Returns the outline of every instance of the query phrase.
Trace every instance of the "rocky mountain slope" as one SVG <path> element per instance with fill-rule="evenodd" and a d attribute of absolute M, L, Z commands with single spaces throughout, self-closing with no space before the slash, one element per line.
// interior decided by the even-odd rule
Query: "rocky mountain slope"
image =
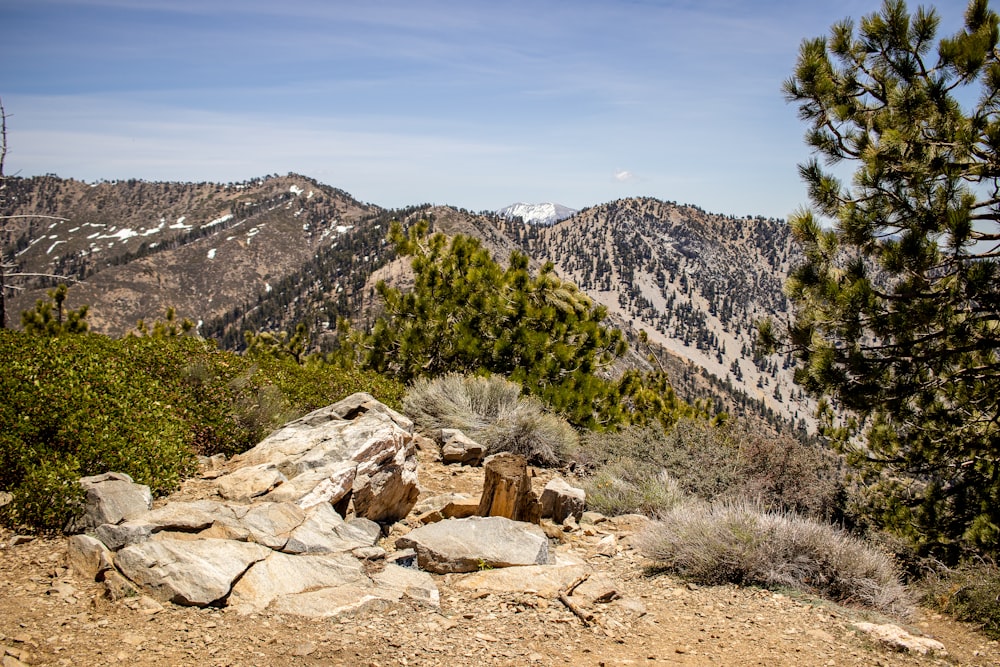
<path fill-rule="evenodd" d="M 757 414 L 805 429 L 813 409 L 791 382 L 790 358 L 753 359 L 753 322 L 767 314 L 783 318 L 789 309 L 780 287 L 797 254 L 784 221 L 712 215 L 700 209 L 652 199 L 625 199 L 590 208 L 548 226 L 524 221 L 524 210 L 512 217 L 426 205 L 391 211 L 358 202 L 345 193 L 294 173 L 229 185 L 126 182 L 89 184 L 50 176 L 27 179 L 7 178 L 1 215 L 57 217 L 18 217 L 7 220 L 0 235 L 5 255 L 22 272 L 64 274 L 80 280 L 70 290 L 69 305 L 90 304 L 93 330 L 121 335 L 139 320 L 161 317 L 168 305 L 200 324 L 201 334 L 218 339 L 224 347 L 240 348 L 245 330 L 289 330 L 303 320 L 317 336 L 334 327 L 338 316 L 350 316 L 363 323 L 373 310 L 373 285 L 379 277 L 405 282 L 405 262 L 395 263 L 385 238 L 390 220 L 430 219 L 435 230 L 477 236 L 502 262 L 516 249 L 526 252 L 537 266 L 546 261 L 609 309 L 612 324 L 629 332 L 636 343 L 638 330 L 646 331 L 649 343 L 636 345 L 628 363 L 643 365 L 649 352 L 658 352 L 681 396 L 711 400 L 719 411 Z M 25 290 L 8 298 L 8 324 L 17 324 L 17 315 L 44 295 L 45 279 L 20 279 Z"/>
<path fill-rule="evenodd" d="M 92 306 L 89 318 L 94 330 L 114 334 L 126 332 L 141 318 L 161 317 L 168 305 L 176 308 L 178 316 L 204 321 L 265 300 L 279 282 L 324 251 L 348 245 L 353 250 L 338 264 L 363 264 L 369 272 L 379 261 L 377 250 L 382 233 L 368 253 L 356 253 L 359 237 L 374 229 L 378 208 L 359 203 L 344 192 L 292 174 L 227 185 L 164 183 L 133 181 L 90 184 L 47 176 L 28 179 L 7 178 L 2 214 L 20 216 L 6 221 L 1 238 L 6 259 L 13 259 L 15 272 L 60 274 L 79 280 L 71 289 L 70 306 L 86 303 Z M 16 315 L 44 295 L 45 280 L 18 281 L 26 288 L 8 301 L 8 320 L 16 323 Z"/>
<path fill-rule="evenodd" d="M 753 353 L 754 323 L 770 315 L 782 320 L 790 311 L 782 287 L 785 277 L 799 255 L 784 220 L 715 215 L 694 207 L 648 198 L 632 198 L 595 206 L 550 227 L 507 226 L 508 233 L 519 240 L 528 255 L 540 261 L 551 261 L 560 274 L 576 283 L 614 316 L 647 333 L 649 340 L 702 369 L 735 399 L 725 407 L 774 414 L 803 427 L 810 423 L 812 407 L 791 380 L 791 358 L 755 358 Z"/>

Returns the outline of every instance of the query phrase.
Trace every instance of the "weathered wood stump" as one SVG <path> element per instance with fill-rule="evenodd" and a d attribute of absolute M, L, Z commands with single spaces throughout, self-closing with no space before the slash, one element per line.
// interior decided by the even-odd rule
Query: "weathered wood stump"
<path fill-rule="evenodd" d="M 540 503 L 531 488 L 531 479 L 529 475 L 525 458 L 511 453 L 501 453 L 488 458 L 484 465 L 485 476 L 483 490 L 477 514 L 481 516 L 499 516 L 518 521 L 538 523 L 540 515 Z"/>

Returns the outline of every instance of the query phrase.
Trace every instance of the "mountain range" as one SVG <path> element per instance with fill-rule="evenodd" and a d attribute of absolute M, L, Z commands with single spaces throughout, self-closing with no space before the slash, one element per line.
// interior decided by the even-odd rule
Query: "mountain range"
<path fill-rule="evenodd" d="M 537 265 L 551 261 L 561 276 L 578 284 L 632 340 L 631 365 L 661 364 L 682 397 L 713 401 L 717 410 L 763 415 L 772 421 L 801 428 L 810 427 L 813 407 L 792 382 L 790 357 L 756 358 L 752 352 L 754 323 L 763 316 L 786 317 L 790 307 L 781 290 L 786 275 L 799 256 L 784 220 L 716 215 L 693 206 L 647 198 L 623 199 L 576 211 L 553 204 L 516 204 L 499 211 L 475 213 L 454 207 L 422 205 L 393 210 L 359 202 L 345 192 L 296 173 L 228 184 L 125 181 L 90 183 L 50 176 L 5 179 L 0 215 L 9 217 L 0 232 L 4 260 L 15 265 L 13 273 L 51 273 L 74 278 L 67 306 L 89 305 L 92 330 L 122 336 L 140 320 L 161 318 L 168 307 L 198 323 L 199 332 L 233 349 L 242 347 L 244 330 L 287 330 L 304 321 L 321 339 L 343 315 L 363 325 L 375 306 L 373 285 L 379 278 L 405 284 L 407 269 L 385 239 L 390 220 L 430 219 L 434 230 L 476 236 L 502 262 L 519 249 Z M 10 276 L 8 282 L 22 288 L 7 299 L 8 326 L 17 324 L 16 314 L 31 307 L 52 283 L 44 278 Z"/>

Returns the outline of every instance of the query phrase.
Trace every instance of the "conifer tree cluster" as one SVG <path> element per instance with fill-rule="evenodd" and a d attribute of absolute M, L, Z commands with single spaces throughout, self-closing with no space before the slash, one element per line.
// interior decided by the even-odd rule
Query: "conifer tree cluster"
<path fill-rule="evenodd" d="M 1000 72 L 998 17 L 984 0 L 971 0 L 962 31 L 936 41 L 940 20 L 932 8 L 910 14 L 903 0 L 886 0 L 878 13 L 833 25 L 830 37 L 806 40 L 785 93 L 808 125 L 807 141 L 819 157 L 800 167 L 813 206 L 789 220 L 807 258 L 792 274 L 786 288 L 798 309 L 783 338 L 799 359 L 798 383 L 856 415 L 853 421 L 830 423 L 827 431 L 865 472 L 870 511 L 882 523 L 912 538 L 928 552 L 954 557 L 967 547 L 997 553 L 1000 548 L 1000 270 Z M 831 166 L 846 162 L 855 169 L 850 184 L 837 179 Z M 764 340 L 773 342 L 781 332 L 765 324 Z"/>
<path fill-rule="evenodd" d="M 412 289 L 404 292 L 380 283 L 377 289 L 384 303 L 384 313 L 371 330 L 366 364 L 378 371 L 391 373 L 405 382 L 420 376 L 438 376 L 449 372 L 470 373 L 485 371 L 501 374 L 536 393 L 556 409 L 572 415 L 578 423 L 590 421 L 592 411 L 601 412 L 600 402 L 609 400 L 607 388 L 594 374 L 624 352 L 625 344 L 620 333 L 600 326 L 606 312 L 571 285 L 556 278 L 549 264 L 535 277 L 530 274 L 527 256 L 515 252 L 504 270 L 476 238 L 459 235 L 451 239 L 440 233 L 428 236 L 426 223 L 421 222 L 405 233 L 397 223 L 389 234 L 400 256 L 411 256 L 416 281 Z"/>
<path fill-rule="evenodd" d="M 558 279 L 550 263 L 533 275 L 526 255 L 514 252 L 506 269 L 496 262 L 478 240 L 461 234 L 451 238 L 439 233 L 428 236 L 428 224 L 420 221 L 406 232 L 395 222 L 389 236 L 400 256 L 411 256 L 415 279 L 413 288 L 405 291 L 380 283 L 377 288 L 385 309 L 362 342 L 364 366 L 407 382 L 419 377 L 433 377 L 449 373 L 492 373 L 507 376 L 579 426 L 596 427 L 632 420 L 629 409 L 641 406 L 652 420 L 683 408 L 664 381 L 658 385 L 633 373 L 611 381 L 609 367 L 627 348 L 621 332 L 602 325 L 606 312 L 570 283 Z"/>

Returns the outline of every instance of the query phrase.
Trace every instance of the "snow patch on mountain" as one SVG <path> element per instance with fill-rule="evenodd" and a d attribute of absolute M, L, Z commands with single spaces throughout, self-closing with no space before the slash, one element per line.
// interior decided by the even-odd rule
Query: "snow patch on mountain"
<path fill-rule="evenodd" d="M 579 211 L 554 203 L 531 204 L 519 202 L 495 211 L 499 216 L 510 219 L 518 217 L 527 223 L 543 225 L 550 225 L 570 217 Z"/>

